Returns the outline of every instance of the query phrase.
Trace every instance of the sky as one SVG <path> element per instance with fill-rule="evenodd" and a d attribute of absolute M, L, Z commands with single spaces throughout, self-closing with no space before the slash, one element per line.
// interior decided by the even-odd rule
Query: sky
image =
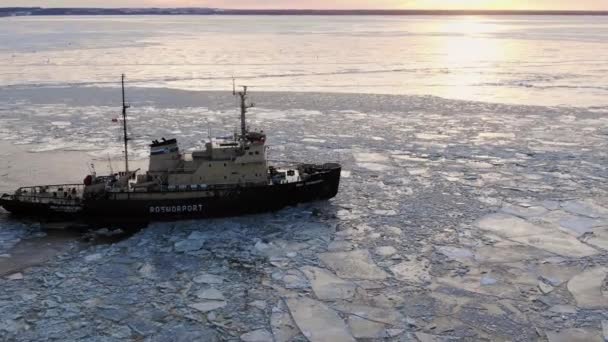
<path fill-rule="evenodd" d="M 281 9 L 492 9 L 521 10 L 608 10 L 608 0 L 0 0 L 0 7 L 23 6 L 58 7 L 213 7 L 217 8 L 266 9 L 272 8 Z"/>

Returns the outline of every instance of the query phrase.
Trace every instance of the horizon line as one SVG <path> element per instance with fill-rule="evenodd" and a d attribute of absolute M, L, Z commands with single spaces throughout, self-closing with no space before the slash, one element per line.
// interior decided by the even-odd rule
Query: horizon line
<path fill-rule="evenodd" d="M 147 6 L 143 7 L 101 7 L 97 6 L 93 7 L 52 7 L 30 6 L 0 6 L 0 10 L 15 9 L 69 10 L 83 10 L 106 9 L 124 10 L 135 9 L 150 9 L 163 10 L 180 9 L 230 11 L 306 11 L 323 12 L 327 11 L 332 12 L 347 12 L 351 11 L 360 12 L 381 12 L 385 11 L 396 12 L 485 12 L 608 12 L 608 8 L 603 10 L 559 9 L 419 9 L 387 8 L 369 9 L 361 8 L 329 8 L 325 9 L 319 8 L 231 8 L 190 6 L 168 7 Z"/>
<path fill-rule="evenodd" d="M 273 15 L 278 16 L 295 15 L 308 16 L 312 15 L 343 16 L 348 15 L 371 16 L 375 15 L 396 16 L 437 15 L 441 16 L 484 15 L 494 15 L 498 16 L 511 15 L 542 15 L 546 16 L 553 15 L 575 16 L 579 15 L 598 16 L 608 16 L 608 10 L 537 10 L 511 9 L 507 10 L 493 9 L 480 10 L 464 9 L 332 9 L 231 9 L 207 7 L 39 7 L 35 6 L 27 7 L 14 7 L 0 7 L 0 17 L 31 16 L 85 16 L 114 15 L 118 16 L 135 15 Z"/>

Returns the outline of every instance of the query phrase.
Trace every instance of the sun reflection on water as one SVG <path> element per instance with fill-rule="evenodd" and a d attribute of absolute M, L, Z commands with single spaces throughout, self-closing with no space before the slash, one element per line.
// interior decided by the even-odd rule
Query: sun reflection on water
<path fill-rule="evenodd" d="M 454 18 L 439 24 L 438 31 L 453 34 L 452 38 L 439 40 L 433 45 L 434 51 L 432 64 L 445 70 L 442 76 L 442 85 L 438 90 L 438 96 L 450 98 L 466 98 L 471 96 L 477 86 L 481 84 L 496 83 L 500 82 L 496 75 L 485 73 L 486 68 L 494 68 L 508 63 L 517 57 L 519 52 L 516 44 L 512 44 L 509 40 L 496 39 L 490 35 L 500 29 L 493 22 L 484 17 L 472 16 Z"/>

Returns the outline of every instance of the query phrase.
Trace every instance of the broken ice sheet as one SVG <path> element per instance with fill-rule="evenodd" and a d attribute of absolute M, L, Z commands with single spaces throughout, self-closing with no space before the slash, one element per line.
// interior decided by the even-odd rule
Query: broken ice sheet
<path fill-rule="evenodd" d="M 385 171 L 391 169 L 390 161 L 387 155 L 382 154 L 378 153 L 368 152 L 358 152 L 353 154 L 358 166 L 362 168 L 367 169 L 371 171 Z"/>
<path fill-rule="evenodd" d="M 357 285 L 349 281 L 344 280 L 334 275 L 330 272 L 324 269 L 308 266 L 301 269 L 308 279 L 317 298 L 323 300 L 347 299 L 353 297 L 356 291 Z"/>
<path fill-rule="evenodd" d="M 573 214 L 584 216 L 591 218 L 608 217 L 608 208 L 599 205 L 592 200 L 589 199 L 585 200 L 573 200 L 562 203 L 561 206 L 563 209 Z"/>
<path fill-rule="evenodd" d="M 349 315 L 348 318 L 348 325 L 354 337 L 360 339 L 364 338 L 369 339 L 380 339 L 386 336 L 386 325 L 384 324 L 368 320 L 355 315 Z"/>
<path fill-rule="evenodd" d="M 276 342 L 286 342 L 290 341 L 299 334 L 299 330 L 296 324 L 293 320 L 289 311 L 289 310 L 283 300 L 279 300 L 277 304 L 272 308 L 272 312 L 270 318 L 270 324 L 272 329 L 273 337 Z"/>
<path fill-rule="evenodd" d="M 485 246 L 478 247 L 475 252 L 475 260 L 481 263 L 511 263 L 529 260 L 538 260 L 553 255 L 552 253 L 515 242 L 506 240 Z"/>
<path fill-rule="evenodd" d="M 521 285 L 528 285 L 530 288 L 536 286 L 536 279 L 529 276 L 523 275 L 519 277 L 513 275 L 522 273 L 518 270 L 511 274 L 493 273 L 491 269 L 485 268 L 474 268 L 465 275 L 448 275 L 434 279 L 431 288 L 434 290 L 445 287 L 464 290 L 469 292 L 497 296 L 503 298 L 507 298 L 514 299 L 520 297 L 520 289 Z M 517 287 L 516 284 L 522 284 Z"/>
<path fill-rule="evenodd" d="M 500 210 L 505 213 L 510 214 L 524 218 L 530 218 L 540 216 L 545 214 L 549 211 L 547 209 L 541 206 L 531 206 L 525 207 L 517 205 L 505 204 Z"/>
<path fill-rule="evenodd" d="M 608 227 L 597 227 L 592 230 L 593 234 L 590 236 L 584 239 L 584 241 L 598 248 L 608 251 Z"/>
<path fill-rule="evenodd" d="M 309 340 L 315 342 L 353 342 L 355 341 L 345 323 L 336 312 L 321 302 L 304 297 L 298 297 L 294 298 L 289 298 L 285 300 L 288 307 L 295 322 L 304 336 Z"/>
<path fill-rule="evenodd" d="M 413 257 L 409 257 L 407 261 L 404 261 L 400 263 L 390 267 L 391 272 L 393 273 L 396 279 L 407 282 L 416 283 L 426 283 L 430 281 L 431 277 L 429 271 L 430 263 L 427 259 L 418 260 Z"/>
<path fill-rule="evenodd" d="M 342 303 L 334 305 L 334 308 L 339 311 L 344 313 L 348 313 L 371 321 L 393 326 L 400 327 L 404 326 L 406 319 L 400 312 L 393 308 L 377 307 L 352 303 Z"/>
<path fill-rule="evenodd" d="M 547 262 L 542 262 L 542 263 L 534 267 L 532 271 L 537 274 L 540 278 L 549 284 L 553 286 L 559 286 L 564 283 L 569 281 L 572 277 L 578 274 L 582 271 L 582 266 L 570 266 L 562 264 L 553 263 Z"/>
<path fill-rule="evenodd" d="M 469 249 L 452 246 L 436 246 L 435 248 L 437 252 L 444 255 L 450 259 L 463 263 L 467 263 L 473 260 L 475 256 L 474 252 Z"/>
<path fill-rule="evenodd" d="M 210 301 L 204 301 L 195 303 L 188 305 L 192 308 L 204 313 L 225 307 L 228 304 L 224 301 L 212 300 Z"/>
<path fill-rule="evenodd" d="M 538 219 L 553 224 L 561 230 L 577 237 L 579 237 L 587 233 L 592 232 L 594 227 L 605 225 L 608 225 L 608 221 L 601 220 L 569 213 L 561 210 L 555 210 L 542 216 Z"/>
<path fill-rule="evenodd" d="M 603 289 L 604 283 L 608 274 L 608 268 L 604 267 L 595 267 L 586 270 L 570 279 L 567 287 L 574 297 L 578 307 L 589 309 L 608 309 L 608 294 Z"/>
<path fill-rule="evenodd" d="M 480 229 L 492 232 L 503 236 L 513 241 L 565 256 L 578 257 L 590 256 L 598 253 L 598 251 L 580 242 L 574 237 L 555 229 L 550 228 L 537 225 L 512 215 L 504 214 L 491 214 L 478 221 L 477 225 Z"/>
<path fill-rule="evenodd" d="M 353 250 L 355 251 L 341 252 L 333 252 L 323 253 L 319 255 L 320 260 L 330 268 L 335 271 L 338 276 L 345 279 L 357 279 L 374 280 L 385 279 L 388 275 L 374 263 L 369 252 L 366 250 Z"/>
<path fill-rule="evenodd" d="M 604 340 L 600 333 L 591 329 L 579 328 L 573 328 L 557 331 L 553 331 L 547 332 L 547 338 L 549 342 L 604 342 Z"/>

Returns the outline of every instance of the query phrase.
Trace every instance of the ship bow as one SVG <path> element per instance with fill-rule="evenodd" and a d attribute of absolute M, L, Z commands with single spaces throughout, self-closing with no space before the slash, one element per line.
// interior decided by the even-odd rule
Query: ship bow
<path fill-rule="evenodd" d="M 340 182 L 341 170 L 341 165 L 336 163 L 328 163 L 323 165 L 323 169 L 326 171 L 325 178 L 324 197 L 328 199 L 336 196 L 338 192 Z"/>

